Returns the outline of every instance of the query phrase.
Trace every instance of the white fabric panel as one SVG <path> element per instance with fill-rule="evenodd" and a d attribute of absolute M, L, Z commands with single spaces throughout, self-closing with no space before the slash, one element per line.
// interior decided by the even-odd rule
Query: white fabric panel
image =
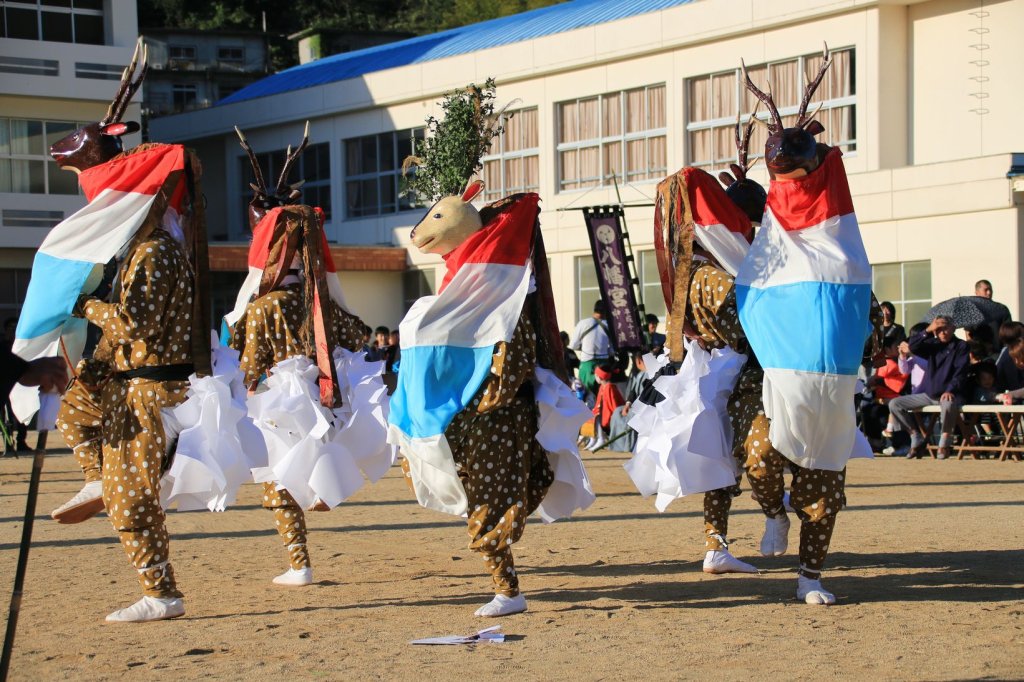
<path fill-rule="evenodd" d="M 705 226 L 698 225 L 694 232 L 695 238 L 701 246 L 711 253 L 723 268 L 735 277 L 747 255 L 750 249 L 750 245 L 743 236 L 730 230 L 722 223 Z"/>
<path fill-rule="evenodd" d="M 51 230 L 39 248 L 41 252 L 59 258 L 98 263 L 106 263 L 122 249 L 145 219 L 155 199 L 154 195 L 105 189 L 95 199 Z"/>
<path fill-rule="evenodd" d="M 736 277 L 736 284 L 760 288 L 803 282 L 825 282 L 841 284 L 870 284 L 872 280 L 871 269 L 854 213 L 828 219 L 816 226 L 794 231 L 787 231 L 777 224 L 770 208 L 766 208 L 764 220 Z"/>

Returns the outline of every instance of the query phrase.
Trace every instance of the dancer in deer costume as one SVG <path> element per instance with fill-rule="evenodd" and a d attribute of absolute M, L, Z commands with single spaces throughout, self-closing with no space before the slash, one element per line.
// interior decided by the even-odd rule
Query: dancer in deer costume
<path fill-rule="evenodd" d="M 577 508 L 587 508 L 594 498 L 575 444 L 580 426 L 591 414 L 568 389 L 539 223 L 539 196 L 531 193 L 510 196 L 478 211 L 471 203 L 483 188 L 479 181 L 470 183 L 464 192 L 438 199 L 411 232 L 411 243 L 423 252 L 441 255 L 447 268 L 438 294 L 417 300 L 401 324 L 402 365 L 392 403 L 390 441 L 401 448 L 407 473 L 418 500 L 425 507 L 467 517 L 470 548 L 480 554 L 492 579 L 495 597 L 475 612 L 479 616 L 502 616 L 527 610 L 511 547 L 521 539 L 527 519 L 535 510 L 546 522 L 569 515 Z M 471 89 L 448 98 L 466 97 L 477 118 L 471 122 L 486 147 L 499 128 L 482 110 L 479 90 Z M 467 175 L 479 169 L 479 155 L 470 155 L 463 167 Z M 429 156 L 419 163 L 431 170 Z"/>
<path fill-rule="evenodd" d="M 634 457 L 624 466 L 643 495 L 657 494 L 656 507 L 662 512 L 673 499 L 689 494 L 704 492 L 705 554 L 703 569 L 706 573 L 757 572 L 754 567 L 735 558 L 728 550 L 728 516 L 733 497 L 739 495 L 739 471 L 753 467 L 756 476 L 757 462 L 746 459 L 741 434 L 746 434 L 753 414 L 760 406 L 760 384 L 756 376 L 757 367 L 737 316 L 733 278 L 748 252 L 754 226 L 760 223 L 766 192 L 747 176 L 747 152 L 756 111 L 743 131 L 737 118 L 736 129 L 737 163 L 731 166 L 734 175 L 719 174 L 727 188 L 724 192 L 717 180 L 703 170 L 687 167 L 659 183 L 655 219 L 655 243 L 669 318 L 668 346 L 671 355 L 660 363 L 683 362 L 678 372 L 657 377 L 653 388 L 665 399 L 635 407 L 629 424 L 639 431 Z M 659 360 L 649 358 L 650 374 L 658 373 Z"/>
<path fill-rule="evenodd" d="M 239 129 L 241 144 L 250 157 L 256 181 L 248 215 L 254 238 L 250 250 L 250 275 L 239 294 L 235 310 L 226 318 L 233 329 L 231 345 L 241 353 L 240 368 L 251 395 L 265 376 L 266 389 L 248 399 L 250 412 L 267 443 L 268 461 L 252 471 L 264 487 L 263 507 L 274 512 L 276 528 L 288 552 L 291 567 L 272 581 L 280 585 L 303 586 L 313 583 L 304 508 L 325 512 L 353 493 L 364 483 L 360 468 L 374 481 L 393 464 L 393 451 L 385 444 L 387 400 L 379 363 L 365 363 L 357 353 L 363 344 L 363 321 L 340 306 L 340 291 L 322 227 L 323 211 L 295 203 L 302 181 L 288 185 L 288 175 L 308 144 L 308 122 L 302 142 L 294 151 L 289 147 L 277 185 L 269 188 L 252 149 Z"/>
<path fill-rule="evenodd" d="M 84 325 L 67 319 L 68 312 L 101 328 L 100 361 L 81 376 L 69 392 L 63 415 L 83 427 L 74 431 L 63 427 L 90 480 L 86 487 L 94 501 L 97 454 L 100 460 L 102 502 L 138 575 L 144 595 L 136 604 L 108 615 L 107 621 L 147 621 L 181 616 L 185 610 L 169 559 L 169 541 L 160 500 L 160 475 L 168 445 L 160 411 L 184 401 L 190 375 L 206 376 L 210 371 L 206 295 L 198 295 L 206 274 L 205 224 L 196 181 L 201 171 L 196 159 L 180 145 L 145 144 L 123 153 L 120 136 L 139 130 L 139 124 L 120 120 L 146 74 L 146 59 L 140 38 L 132 63 L 125 70 L 119 90 L 103 121 L 86 126 L 54 144 L 50 150 L 60 168 L 76 172 L 90 204 L 55 228 L 40 247 L 26 300 L 30 314 L 19 331 L 20 347 L 28 351 L 48 342 L 62 345 L 71 360 L 81 354 Z M 91 403 L 99 407 L 85 419 L 72 411 Z M 49 302 L 49 318 L 33 312 L 40 301 Z M 78 513 L 94 511 L 96 502 L 78 501 Z M 61 302 L 74 292 L 81 292 L 66 309 Z M 93 269 L 70 264 L 74 261 L 99 264 Z M 99 415 L 102 419 L 100 449 L 96 438 Z M 105 271 L 101 285 L 96 287 L 94 273 Z M 110 276 L 116 270 L 109 302 Z M 117 267 L 102 267 L 113 258 Z"/>
<path fill-rule="evenodd" d="M 764 156 L 771 179 L 763 223 L 736 277 L 736 302 L 744 332 L 763 369 L 763 407 L 754 414 L 745 437 L 748 477 L 767 520 L 761 550 L 764 555 L 782 555 L 787 549 L 790 523 L 784 505 L 784 470 L 792 471 L 790 504 L 801 521 L 797 597 L 809 604 L 832 604 L 836 599 L 819 582 L 839 510 L 845 505 L 845 466 L 850 456 L 870 456 L 870 449 L 854 423 L 854 387 L 865 341 L 871 330 L 871 271 L 862 242 L 839 149 L 816 142 L 815 136 L 825 129 L 806 112 L 812 96 L 831 63 L 826 46 L 821 70 L 806 88 L 795 126 L 786 128 L 772 98 L 756 87 L 743 69 L 746 86 L 768 109 L 771 116 Z"/>

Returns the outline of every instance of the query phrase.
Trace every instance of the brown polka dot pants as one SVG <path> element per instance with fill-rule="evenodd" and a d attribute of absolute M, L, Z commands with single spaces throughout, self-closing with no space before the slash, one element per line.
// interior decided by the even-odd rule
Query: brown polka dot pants
<path fill-rule="evenodd" d="M 477 413 L 478 399 L 456 417 L 446 431 L 469 503 L 468 532 L 470 539 L 469 548 L 480 553 L 491 576 L 496 593 L 511 597 L 519 595 L 519 583 L 511 547 L 522 538 L 527 518 L 541 503 L 554 478 L 546 453 L 535 440 L 537 428 L 537 410 L 534 402 L 519 395 L 506 407 L 499 407 L 483 414 Z"/>
<path fill-rule="evenodd" d="M 83 472 L 86 483 L 102 480 L 102 411 L 100 405 L 101 396 L 88 388 L 79 380 L 75 378 L 62 397 L 60 408 L 55 422 L 65 442 L 72 450 Z"/>
<path fill-rule="evenodd" d="M 765 516 L 774 517 L 784 513 L 785 484 L 783 474 L 788 468 L 792 473 L 790 503 L 801 522 L 799 557 L 801 574 L 811 578 L 818 578 L 826 559 L 837 514 L 845 505 L 845 471 L 812 470 L 797 466 L 788 460 L 772 446 L 768 438 L 769 420 L 760 412 L 753 422 L 745 443 L 747 477 Z"/>
<path fill-rule="evenodd" d="M 733 499 L 742 493 L 738 481 L 736 485 L 706 492 L 704 498 L 705 546 L 706 550 L 723 550 L 728 548 L 728 519 Z"/>
<path fill-rule="evenodd" d="M 311 567 L 307 546 L 307 531 L 304 512 L 287 490 L 278 490 L 275 482 L 264 483 L 263 507 L 274 511 L 276 529 L 284 544 L 289 556 L 291 567 L 297 570 Z"/>
<path fill-rule="evenodd" d="M 184 381 L 151 381 L 140 379 L 125 380 L 111 379 L 104 387 L 102 395 L 104 430 L 102 458 L 103 498 L 107 513 L 132 564 L 136 568 L 143 591 L 148 596 L 166 598 L 182 596 L 176 587 L 173 570 L 169 562 L 169 540 L 165 525 L 165 516 L 160 504 L 160 481 L 166 449 L 160 410 L 165 407 L 172 407 L 184 401 L 189 384 Z"/>

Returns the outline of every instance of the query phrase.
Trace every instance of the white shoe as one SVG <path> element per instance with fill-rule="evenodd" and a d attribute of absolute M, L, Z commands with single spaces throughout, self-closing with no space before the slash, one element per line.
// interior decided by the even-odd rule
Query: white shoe
<path fill-rule="evenodd" d="M 890 445 L 884 448 L 881 452 L 881 454 L 889 456 L 893 456 L 896 450 L 896 448 Z"/>
<path fill-rule="evenodd" d="M 589 450 L 592 448 L 593 444 L 597 442 L 596 438 L 591 437 L 587 441 L 581 448 L 583 450 Z"/>
<path fill-rule="evenodd" d="M 52 518 L 63 524 L 72 524 L 86 521 L 104 509 L 102 497 L 102 481 L 94 481 L 85 484 L 83 488 L 70 500 L 56 509 L 51 514 Z"/>
<path fill-rule="evenodd" d="M 302 569 L 289 568 L 289 570 L 273 579 L 272 582 L 277 585 L 296 586 L 306 586 L 313 583 L 313 573 L 311 567 L 306 567 Z"/>
<path fill-rule="evenodd" d="M 601 436 L 591 443 L 589 443 L 587 449 L 592 451 L 596 451 L 603 447 L 607 443 L 606 439 L 602 436 Z"/>
<path fill-rule="evenodd" d="M 147 622 L 175 618 L 184 615 L 185 611 L 183 600 L 179 598 L 158 598 L 145 596 L 131 606 L 115 611 L 106 617 L 106 622 Z"/>
<path fill-rule="evenodd" d="M 788 534 L 790 527 L 790 521 L 784 512 L 781 517 L 774 518 L 766 517 L 765 530 L 760 545 L 760 551 L 763 556 L 781 556 L 788 550 Z"/>
<path fill-rule="evenodd" d="M 497 593 L 491 601 L 477 609 L 474 615 L 481 617 L 497 617 L 524 612 L 528 609 L 524 594 L 520 594 L 515 597 L 508 597 Z"/>
<path fill-rule="evenodd" d="M 836 601 L 835 596 L 824 589 L 820 581 L 816 579 L 811 579 L 801 575 L 798 578 L 797 598 L 808 604 L 817 605 L 832 605 Z"/>
<path fill-rule="evenodd" d="M 703 572 L 711 574 L 740 573 L 759 573 L 755 567 L 736 558 L 726 550 L 708 550 L 705 557 L 703 565 Z"/>

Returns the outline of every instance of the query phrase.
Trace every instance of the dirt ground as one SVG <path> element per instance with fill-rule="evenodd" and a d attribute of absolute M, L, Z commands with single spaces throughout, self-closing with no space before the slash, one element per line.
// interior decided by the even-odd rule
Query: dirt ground
<path fill-rule="evenodd" d="M 580 679 L 907 679 L 1024 678 L 1024 462 L 857 460 L 851 463 L 847 492 L 850 506 L 840 517 L 824 582 L 839 598 L 835 607 L 807 606 L 794 600 L 796 556 L 765 559 L 755 553 L 764 523 L 747 493 L 735 504 L 731 530 L 734 553 L 763 569 L 759 576 L 707 576 L 701 572 L 702 528 L 700 497 L 678 500 L 662 515 L 636 493 L 624 471 L 622 453 L 602 453 L 586 457 L 598 501 L 575 519 L 547 526 L 533 522 L 515 551 L 530 612 L 492 622 L 471 615 L 490 587 L 479 560 L 469 553 L 462 521 L 419 508 L 396 470 L 331 513 L 310 514 L 310 543 L 317 583 L 309 588 L 276 588 L 269 580 L 287 566 L 268 512 L 259 509 L 257 485 L 244 487 L 239 503 L 226 513 L 171 513 L 172 556 L 189 612 L 180 620 L 134 626 L 103 623 L 104 615 L 137 599 L 137 582 L 104 516 L 74 527 L 52 523 L 47 513 L 79 489 L 82 479 L 66 449 L 47 456 L 11 678 L 19 680 L 197 679 Z M 0 460 L 0 607 L 5 612 L 15 567 L 31 459 Z M 499 621 L 509 637 L 505 644 L 455 647 L 410 647 L 412 638 L 470 632 Z M 798 540 L 794 523 L 790 552 Z"/>

